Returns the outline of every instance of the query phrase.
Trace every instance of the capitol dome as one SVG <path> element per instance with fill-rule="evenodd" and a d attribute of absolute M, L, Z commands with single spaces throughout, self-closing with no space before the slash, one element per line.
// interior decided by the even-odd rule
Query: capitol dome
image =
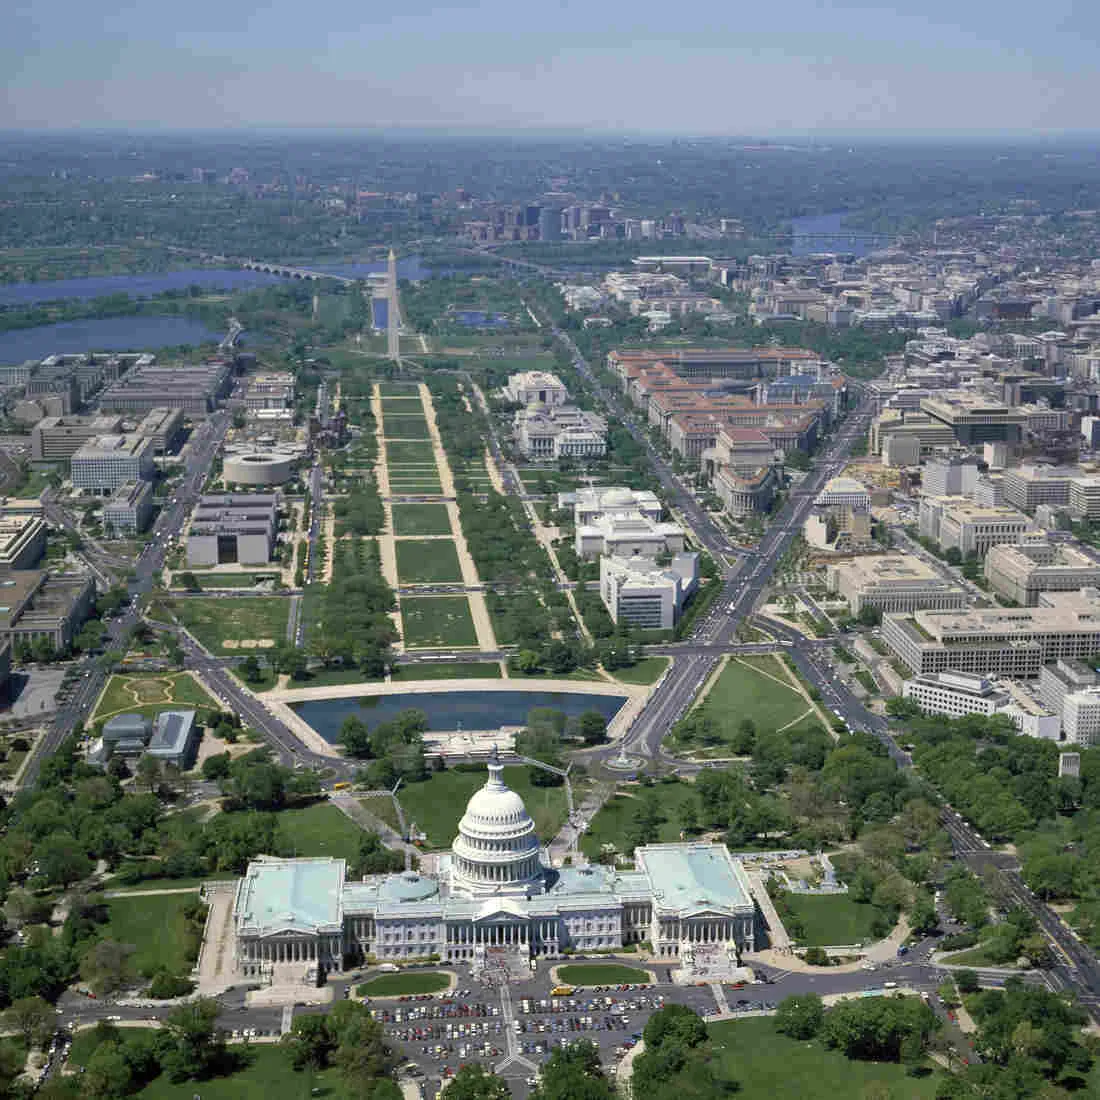
<path fill-rule="evenodd" d="M 543 868 L 539 856 L 539 844 L 534 824 L 521 797 L 504 783 L 502 776 L 503 769 L 495 749 L 488 765 L 489 777 L 485 785 L 473 795 L 459 824 L 459 833 L 452 846 L 452 886 L 455 891 L 472 895 L 524 893 L 541 878 Z"/>

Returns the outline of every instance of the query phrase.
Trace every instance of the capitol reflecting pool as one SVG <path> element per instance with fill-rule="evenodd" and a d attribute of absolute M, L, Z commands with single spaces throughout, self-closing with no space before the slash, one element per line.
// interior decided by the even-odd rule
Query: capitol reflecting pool
<path fill-rule="evenodd" d="M 427 715 L 428 728 L 434 731 L 452 731 L 460 728 L 469 731 L 494 730 L 504 726 L 523 726 L 531 709 L 544 707 L 559 710 L 570 716 L 578 716 L 589 710 L 598 710 L 609 723 L 627 700 L 627 696 L 570 692 L 528 691 L 442 691 L 379 696 L 314 700 L 291 704 L 296 713 L 330 743 L 336 743 L 341 725 L 348 716 L 358 717 L 372 727 L 390 720 L 402 711 L 413 708 L 421 710 Z"/>

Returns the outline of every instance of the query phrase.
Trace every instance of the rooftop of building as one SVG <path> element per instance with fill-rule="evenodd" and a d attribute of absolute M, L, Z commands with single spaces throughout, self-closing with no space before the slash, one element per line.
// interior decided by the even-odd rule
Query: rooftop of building
<path fill-rule="evenodd" d="M 341 896 L 345 872 L 345 861 L 332 858 L 288 859 L 260 856 L 251 863 L 238 888 L 236 909 L 238 925 L 258 927 L 262 935 L 281 930 L 313 933 L 323 928 L 338 928 L 342 919 Z"/>
<path fill-rule="evenodd" d="M 1027 521 L 1027 516 L 1008 505 L 987 505 L 978 503 L 968 497 L 954 495 L 922 497 L 922 501 L 936 502 L 945 514 L 949 514 L 952 518 L 972 522 L 997 520 L 1016 520 Z"/>
<path fill-rule="evenodd" d="M 7 570 L 0 574 L 0 630 L 9 629 L 32 598 L 45 583 L 46 573 L 41 570 Z"/>
<path fill-rule="evenodd" d="M 937 584 L 943 587 L 950 587 L 949 582 L 945 581 L 934 567 L 914 555 L 896 554 L 860 556 L 830 565 L 828 569 L 864 585 L 905 582 L 912 583 Z"/>
<path fill-rule="evenodd" d="M 153 492 L 150 482 L 131 480 L 119 486 L 106 502 L 105 507 L 117 506 L 132 506 L 138 503 L 142 497 Z"/>
<path fill-rule="evenodd" d="M 152 736 L 148 743 L 148 751 L 155 755 L 175 756 L 181 754 L 185 749 L 195 723 L 196 715 L 195 710 L 166 710 L 158 713 L 154 723 Z"/>
<path fill-rule="evenodd" d="M 715 909 L 728 911 L 754 905 L 745 872 L 723 845 L 701 844 L 660 844 L 644 846 L 636 850 L 636 864 L 649 878 L 655 892 L 655 904 L 687 914 Z"/>
<path fill-rule="evenodd" d="M 73 456 L 74 461 L 111 457 L 138 457 L 147 451 L 151 445 L 151 438 L 136 433 L 128 433 L 97 435 L 83 443 Z"/>
<path fill-rule="evenodd" d="M 925 641 L 940 642 L 955 636 L 980 635 L 1003 638 L 1010 637 L 1025 641 L 1038 634 L 1051 634 L 1077 631 L 1100 632 L 1100 591 L 1094 588 L 1086 588 L 1076 592 L 1042 593 L 1040 606 L 1023 608 L 984 608 L 916 611 L 910 615 L 887 616 L 915 627 Z"/>

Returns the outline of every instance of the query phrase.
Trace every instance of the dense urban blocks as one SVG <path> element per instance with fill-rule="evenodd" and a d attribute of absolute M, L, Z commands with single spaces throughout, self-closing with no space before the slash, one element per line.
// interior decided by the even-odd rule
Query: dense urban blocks
<path fill-rule="evenodd" d="M 462 572 L 454 539 L 426 539 L 422 540 L 401 540 L 396 543 L 396 551 L 399 581 L 403 584 L 423 584 L 458 583 L 462 581 Z"/>
<path fill-rule="evenodd" d="M 393 522 L 394 534 L 399 536 L 451 535 L 451 526 L 446 506 L 440 503 L 393 504 Z"/>
<path fill-rule="evenodd" d="M 477 647 L 477 638 L 468 600 L 465 596 L 437 596 L 433 597 L 403 597 L 400 602 L 405 648 Z"/>

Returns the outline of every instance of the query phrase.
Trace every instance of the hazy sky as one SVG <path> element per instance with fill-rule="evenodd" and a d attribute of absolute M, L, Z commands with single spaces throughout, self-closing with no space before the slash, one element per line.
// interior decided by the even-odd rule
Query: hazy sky
<path fill-rule="evenodd" d="M 701 134 L 922 133 L 1096 130 L 1100 97 L 1100 4 L 1092 0 L 1056 0 L 1038 5 L 1015 0 L 922 0 L 903 12 L 843 0 L 788 0 L 770 3 L 719 0 L 571 0 L 432 5 L 425 0 L 243 3 L 231 0 L 15 0 L 0 33 L 0 69 L 6 77 L 6 94 L 0 102 L 0 127 L 147 126 L 171 128 L 238 128 L 244 126 L 417 127 L 666 131 Z"/>

